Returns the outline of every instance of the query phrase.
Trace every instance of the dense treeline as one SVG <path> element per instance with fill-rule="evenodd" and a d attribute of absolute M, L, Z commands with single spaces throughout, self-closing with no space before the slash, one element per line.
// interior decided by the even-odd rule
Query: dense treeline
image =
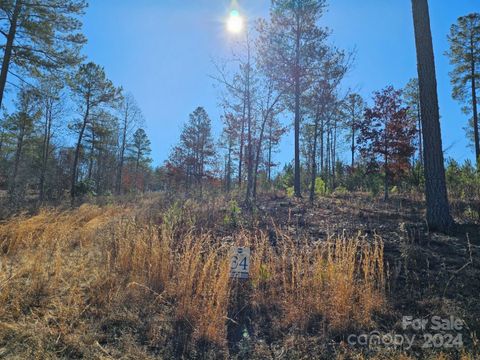
<path fill-rule="evenodd" d="M 83 0 L 60 1 L 28 0 L 2 1 L 0 8 L 2 15 L 0 22 L 1 34 L 6 38 L 0 77 L 0 103 L 8 92 L 14 100 L 11 107 L 3 100 L 3 115 L 0 121 L 0 188 L 7 191 L 10 206 L 16 207 L 28 200 L 48 201 L 64 199 L 68 191 L 73 203 L 76 197 L 91 194 L 123 193 L 127 191 L 146 191 L 151 177 L 150 142 L 143 128 L 143 116 L 132 95 L 115 86 L 108 78 L 102 66 L 86 61 L 79 53 L 86 40 L 81 33 L 81 18 L 87 5 Z"/>
<path fill-rule="evenodd" d="M 237 50 L 241 55 L 216 65 L 217 74 L 212 77 L 221 90 L 220 102 L 223 110 L 223 131 L 216 151 L 212 151 L 210 124 L 193 132 L 196 109 L 185 128 L 179 145 L 174 148 L 162 172 L 169 189 L 183 190 L 187 193 L 196 192 L 197 184 L 201 192 L 205 182 L 218 186 L 220 178 L 227 193 L 236 187 L 248 203 L 255 199 L 258 187 L 282 188 L 292 195 L 300 197 L 308 192 L 310 201 L 320 194 L 336 191 L 369 191 L 375 194 L 382 192 L 386 201 L 390 192 L 407 191 L 421 192 L 427 187 L 427 198 L 429 212 L 438 214 L 430 218 L 431 228 L 447 229 L 451 224 L 446 195 L 443 153 L 440 131 L 434 67 L 430 64 L 434 54 L 422 51 L 432 47 L 430 38 L 418 38 L 419 74 L 423 79 L 412 78 L 402 90 L 388 86 L 373 93 L 371 100 L 342 87 L 342 80 L 351 67 L 354 55 L 334 47 L 329 41 L 329 32 L 318 26 L 325 7 L 325 1 L 285 1 L 273 1 L 270 20 L 260 20 L 238 41 Z M 476 91 L 479 60 L 478 37 L 480 33 L 477 13 L 458 19 L 459 24 L 453 26 L 449 38 L 452 48 L 449 54 L 456 69 L 451 73 L 455 98 L 467 102 L 466 112 L 473 106 L 473 128 L 477 129 Z M 295 145 L 294 161 L 278 171 L 272 155 L 288 128 L 290 115 L 292 119 Z M 462 167 L 450 159 L 448 166 L 448 174 L 461 172 L 463 181 L 470 176 L 470 183 L 479 185 L 479 177 L 468 162 Z M 425 21 L 414 25 L 426 34 L 430 32 L 426 2 L 413 2 L 415 13 L 420 10 Z M 450 194 L 458 194 L 458 182 L 448 175 Z M 478 186 L 467 186 L 470 198 L 478 198 Z M 208 137 L 209 155 L 194 150 L 203 147 Z M 189 167 L 203 169 L 192 173 Z M 425 72 L 423 63 L 428 64 L 429 72 Z M 209 116 L 201 109 L 204 118 Z M 465 91 L 471 85 L 472 92 Z M 227 64 L 238 64 L 236 68 Z"/>
<path fill-rule="evenodd" d="M 89 61 L 80 55 L 86 39 L 81 33 L 82 17 L 87 5 L 83 0 L 12 0 L 0 2 L 0 33 L 5 39 L 0 77 L 0 100 L 3 112 L 0 122 L 0 186 L 11 205 L 19 206 L 29 199 L 41 203 L 70 197 L 71 201 L 88 194 L 108 195 L 151 190 L 166 190 L 200 197 L 206 188 L 238 193 L 248 205 L 252 204 L 261 188 L 281 188 L 296 197 L 307 196 L 313 202 L 316 196 L 335 191 L 366 191 L 381 193 L 386 200 L 391 192 L 425 189 L 438 200 L 444 192 L 443 156 L 440 133 L 434 67 L 430 66 L 431 39 L 417 35 L 419 79 L 413 78 L 400 90 L 386 84 L 368 99 L 351 90 L 345 90 L 343 79 L 352 67 L 355 54 L 335 47 L 330 40 L 330 30 L 319 26 L 326 4 L 324 0 L 273 0 L 269 19 L 260 19 L 239 37 L 235 57 L 215 64 L 216 72 L 211 76 L 220 93 L 221 119 L 212 119 L 202 106 L 192 112 L 186 122 L 177 145 L 173 147 L 166 163 L 155 169 L 151 166 L 151 149 L 142 113 L 133 96 L 111 82 L 102 66 Z M 448 37 L 451 47 L 447 54 L 452 64 L 453 97 L 464 104 L 464 111 L 472 117 L 468 132 L 478 158 L 479 152 L 477 90 L 480 77 L 480 15 L 475 13 L 460 18 L 452 27 Z M 451 193 L 458 193 L 458 181 L 451 175 L 460 172 L 462 181 L 469 181 L 470 196 L 478 197 L 478 172 L 468 163 L 462 166 L 449 160 L 447 174 Z M 294 160 L 280 171 L 274 159 L 281 140 L 291 129 L 294 137 Z M 414 17 L 417 34 L 429 34 L 428 16 L 424 18 Z M 414 15 L 419 11 L 429 15 L 426 1 L 412 0 Z M 214 140 L 211 123 L 221 122 L 223 127 L 220 137 Z M 446 211 L 441 227 L 451 222 Z M 445 206 L 445 195 L 441 203 L 429 208 Z"/>

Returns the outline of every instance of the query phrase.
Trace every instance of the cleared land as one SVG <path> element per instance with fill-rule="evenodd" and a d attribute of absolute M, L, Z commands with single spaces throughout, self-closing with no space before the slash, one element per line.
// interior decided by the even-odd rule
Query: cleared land
<path fill-rule="evenodd" d="M 297 359 L 347 359 L 351 358 L 406 359 L 414 358 L 473 359 L 479 355 L 480 313 L 480 231 L 465 204 L 454 204 L 458 225 L 451 235 L 429 234 L 422 219 L 422 205 L 419 200 L 396 197 L 387 204 L 363 194 L 339 194 L 323 198 L 312 205 L 273 194 L 260 199 L 258 207 L 251 211 L 239 207 L 235 201 L 219 198 L 198 202 L 190 200 L 173 203 L 160 194 L 131 203 L 97 205 L 86 204 L 76 209 L 43 209 L 38 214 L 21 215 L 4 220 L 0 226 L 0 358 L 35 359 L 75 358 L 98 359 L 202 358 Z M 422 318 L 435 315 L 447 318 L 452 315 L 464 319 L 466 326 L 461 330 L 464 346 L 435 352 L 416 345 L 408 351 L 352 347 L 347 344 L 348 335 L 376 330 L 383 334 L 401 330 L 401 318 L 407 315 Z M 228 252 L 232 244 L 252 246 L 252 261 L 249 281 L 230 280 Z"/>

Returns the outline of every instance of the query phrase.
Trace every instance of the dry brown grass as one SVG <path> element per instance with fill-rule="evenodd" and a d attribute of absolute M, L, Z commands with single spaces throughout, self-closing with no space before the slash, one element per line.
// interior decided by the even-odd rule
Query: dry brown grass
<path fill-rule="evenodd" d="M 384 289 L 385 281 L 383 274 L 383 244 L 380 238 L 370 245 L 360 234 L 352 239 L 344 236 L 332 238 L 328 241 L 315 244 L 299 244 L 293 239 L 283 236 L 276 247 L 272 247 L 262 232 L 250 245 L 256 250 L 253 258 L 252 281 L 256 285 L 253 296 L 256 303 L 265 307 L 277 304 L 284 310 L 279 322 L 284 327 L 297 327 L 303 330 L 320 317 L 324 325 L 331 330 L 340 331 L 359 326 L 369 326 L 373 325 L 372 312 L 382 310 L 385 305 Z"/>
<path fill-rule="evenodd" d="M 43 358 L 70 357 L 102 358 L 128 352 L 141 359 L 157 353 L 181 355 L 191 351 L 199 344 L 209 344 L 221 350 L 227 350 L 227 338 L 235 285 L 229 278 L 228 250 L 231 244 L 222 243 L 216 233 L 198 227 L 195 218 L 203 224 L 216 221 L 212 213 L 196 204 L 190 204 L 187 209 L 177 206 L 160 215 L 146 217 L 144 209 L 109 206 L 103 208 L 87 205 L 71 211 L 44 210 L 34 217 L 20 216 L 0 225 L 0 357 Z M 374 323 L 374 314 L 385 309 L 383 244 L 379 236 L 371 243 L 359 234 L 352 238 L 342 236 L 314 244 L 305 243 L 276 229 L 277 245 L 273 247 L 265 231 L 241 229 L 234 233 L 234 243 L 252 247 L 251 279 L 245 294 L 248 311 L 274 311 L 276 315 L 271 326 L 303 333 L 316 321 L 329 331 L 341 332 L 352 328 L 371 327 Z"/>

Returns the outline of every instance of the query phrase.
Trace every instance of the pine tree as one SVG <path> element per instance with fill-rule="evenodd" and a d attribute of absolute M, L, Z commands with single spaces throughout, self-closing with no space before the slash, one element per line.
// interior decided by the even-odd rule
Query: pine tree
<path fill-rule="evenodd" d="M 412 0 L 412 8 L 417 58 L 417 65 L 419 84 L 423 138 L 424 156 L 425 190 L 427 206 L 427 222 L 431 230 L 448 231 L 453 224 L 453 220 L 450 215 L 446 184 L 443 151 L 442 146 L 435 66 L 432 38 L 430 26 L 430 18 L 427 0 Z"/>
<path fill-rule="evenodd" d="M 0 4 L 0 10 L 2 14 L 0 22 L 0 34 L 4 36 L 6 40 L 4 48 L 2 66 L 0 72 L 0 107 L 1 107 L 7 79 L 9 73 L 21 78 L 24 74 L 35 75 L 42 71 L 48 71 L 57 70 L 76 65 L 81 61 L 80 50 L 86 39 L 80 32 L 82 24 L 79 18 L 83 13 L 87 5 L 86 0 L 3 0 Z"/>
<path fill-rule="evenodd" d="M 472 114 L 475 155 L 477 163 L 477 167 L 480 168 L 480 143 L 478 113 L 478 97 L 477 90 L 480 85 L 480 13 L 474 13 L 458 18 L 457 24 L 452 24 L 448 38 L 450 45 L 450 51 L 446 53 L 450 57 L 450 62 L 455 68 L 450 72 L 451 82 L 453 86 L 453 98 L 467 104 L 463 111 Z"/>
<path fill-rule="evenodd" d="M 341 115 L 343 119 L 344 125 L 349 131 L 348 136 L 349 141 L 350 139 L 351 163 L 351 169 L 353 170 L 355 166 L 356 142 L 357 133 L 363 118 L 364 108 L 365 106 L 363 98 L 358 93 L 352 93 L 347 96 L 345 100 L 341 102 Z"/>
<path fill-rule="evenodd" d="M 422 168 L 423 165 L 423 147 L 421 119 L 420 96 L 418 78 L 414 78 L 409 80 L 404 89 L 403 92 L 405 102 L 408 107 L 408 116 L 415 120 L 417 128 L 417 140 L 418 156 L 418 160 Z"/>
<path fill-rule="evenodd" d="M 42 203 L 45 199 L 48 182 L 52 180 L 53 175 L 49 172 L 51 163 L 53 159 L 54 146 L 53 145 L 53 136 L 55 131 L 61 127 L 61 122 L 59 121 L 62 117 L 65 111 L 65 93 L 64 95 L 65 82 L 50 74 L 39 78 L 39 92 L 41 100 L 43 116 L 43 120 L 41 126 L 41 152 L 39 182 L 39 202 Z"/>
<path fill-rule="evenodd" d="M 100 66 L 91 62 L 86 64 L 81 65 L 74 77 L 70 81 L 70 85 L 72 92 L 76 99 L 78 106 L 78 110 L 82 117 L 80 121 L 76 122 L 73 126 L 74 130 L 78 133 L 72 169 L 70 195 L 71 193 L 72 205 L 76 195 L 75 189 L 78 175 L 78 165 L 82 143 L 87 127 L 91 125 L 93 114 L 101 108 L 115 106 L 120 97 L 120 89 L 115 88 L 111 81 L 107 79 L 104 69 Z"/>
<path fill-rule="evenodd" d="M 301 197 L 300 160 L 300 130 L 303 114 L 303 95 L 311 87 L 318 61 L 322 59 L 326 49 L 324 43 L 328 32 L 318 27 L 317 22 L 322 15 L 325 4 L 325 0 L 274 0 L 272 3 L 270 23 L 260 23 L 260 61 L 264 70 L 276 83 L 279 89 L 289 95 L 288 104 L 294 115 L 294 167 L 295 171 L 294 192 L 296 197 Z"/>
<path fill-rule="evenodd" d="M 30 177 L 26 172 L 31 170 L 32 162 L 31 158 L 27 162 L 25 158 L 27 145 L 30 145 L 34 138 L 37 123 L 41 115 L 40 100 L 36 92 L 30 89 L 23 88 L 19 91 L 16 103 L 17 111 L 8 118 L 6 127 L 12 135 L 14 140 L 13 161 L 11 168 L 9 183 L 9 190 L 10 198 L 13 203 L 17 203 L 26 191 L 26 182 Z M 18 184 L 19 176 L 23 186 Z M 24 170 L 22 175 L 21 173 L 22 168 Z"/>
<path fill-rule="evenodd" d="M 225 188 L 226 192 L 230 192 L 232 185 L 232 181 L 234 170 L 233 163 L 236 159 L 238 153 L 235 152 L 235 148 L 238 146 L 240 135 L 240 122 L 233 113 L 227 112 L 222 116 L 223 128 L 219 144 L 221 148 L 225 149 L 226 152 L 225 157 Z"/>
<path fill-rule="evenodd" d="M 134 182 L 135 190 L 139 190 L 138 178 L 139 172 L 143 166 L 147 165 L 152 162 L 150 158 L 151 150 L 151 143 L 144 129 L 140 128 L 135 131 L 132 138 L 132 141 L 129 145 L 130 158 L 134 161 Z M 142 179 L 143 186 L 141 187 L 145 188 L 145 179 Z"/>
<path fill-rule="evenodd" d="M 309 159 L 310 169 L 310 185 L 309 200 L 313 203 L 315 196 L 315 184 L 317 176 L 317 156 L 318 140 L 321 124 L 321 120 L 330 116 L 334 127 L 334 140 L 332 143 L 333 156 L 332 157 L 332 163 L 334 163 L 336 158 L 335 154 L 336 144 L 336 132 L 337 118 L 336 109 L 338 105 L 337 94 L 338 87 L 348 68 L 344 53 L 337 50 L 332 50 L 327 53 L 321 61 L 321 65 L 315 75 L 315 80 L 314 85 L 306 98 L 306 103 L 308 106 L 310 115 L 313 121 L 313 126 L 309 127 L 308 131 L 311 139 L 307 153 Z"/>
<path fill-rule="evenodd" d="M 189 120 L 185 125 L 182 131 L 179 144 L 172 149 L 167 166 L 174 172 L 182 177 L 187 191 L 189 191 L 193 184 L 198 186 L 201 196 L 204 181 L 209 172 L 209 168 L 213 165 L 215 154 L 215 147 L 211 131 L 211 121 L 207 113 L 203 107 L 199 107 L 189 116 Z"/>

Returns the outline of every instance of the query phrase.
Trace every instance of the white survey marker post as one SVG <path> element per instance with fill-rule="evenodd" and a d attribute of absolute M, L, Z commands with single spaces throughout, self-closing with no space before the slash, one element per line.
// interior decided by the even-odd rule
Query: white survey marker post
<path fill-rule="evenodd" d="M 230 277 L 235 278 L 246 279 L 249 277 L 250 255 L 250 247 L 239 247 L 235 246 L 231 248 Z"/>

